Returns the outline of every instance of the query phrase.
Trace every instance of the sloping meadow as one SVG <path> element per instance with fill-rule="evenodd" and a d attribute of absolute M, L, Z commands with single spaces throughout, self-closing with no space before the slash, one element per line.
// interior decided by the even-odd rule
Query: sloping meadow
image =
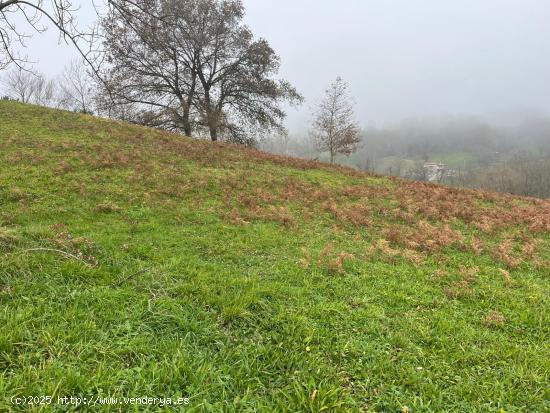
<path fill-rule="evenodd" d="M 190 396 L 188 411 L 541 411 L 548 408 L 549 341 L 550 201 L 397 180 L 310 161 L 281 157 L 235 146 L 188 139 L 159 131 L 86 116 L 0 101 L 0 393 L 8 407 L 13 394 Z"/>

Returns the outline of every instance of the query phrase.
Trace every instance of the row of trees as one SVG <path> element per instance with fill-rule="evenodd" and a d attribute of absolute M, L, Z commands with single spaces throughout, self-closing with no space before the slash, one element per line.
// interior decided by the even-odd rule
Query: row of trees
<path fill-rule="evenodd" d="M 49 78 L 43 74 L 24 70 L 16 67 L 10 71 L 0 80 L 0 84 L 6 97 L 25 103 L 30 103 L 45 106 L 65 109 L 85 113 L 100 113 L 100 100 L 95 83 L 86 68 L 77 61 L 72 61 L 63 71 L 61 75 L 56 78 Z"/>
<path fill-rule="evenodd" d="M 509 193 L 517 195 L 529 196 L 541 198 L 550 198 L 550 158 L 541 154 L 534 154 L 525 152 L 516 155 L 504 162 L 486 167 L 481 167 L 466 171 L 458 177 L 453 183 L 457 185 Z"/>
<path fill-rule="evenodd" d="M 251 31 L 243 22 L 244 8 L 240 0 L 107 0 L 105 11 L 100 17 L 98 25 L 87 33 L 79 29 L 75 18 L 77 6 L 70 0 L 41 0 L 34 2 L 18 0 L 0 0 L 0 69 L 10 63 L 25 71 L 27 59 L 16 46 L 24 46 L 26 33 L 19 32 L 12 18 L 13 14 L 24 18 L 31 27 L 39 31 L 44 29 L 41 22 L 48 22 L 59 30 L 65 40 L 75 46 L 100 84 L 99 92 L 110 102 L 110 114 L 122 114 L 139 122 L 178 131 L 190 136 L 207 133 L 214 142 L 221 138 L 234 142 L 250 143 L 255 137 L 282 130 L 284 117 L 283 103 L 298 104 L 303 99 L 289 82 L 277 78 L 280 59 L 265 39 L 255 39 Z M 36 89 L 37 83 L 44 83 L 38 75 L 35 82 L 26 82 Z M 25 92 L 23 100 L 29 99 Z"/>

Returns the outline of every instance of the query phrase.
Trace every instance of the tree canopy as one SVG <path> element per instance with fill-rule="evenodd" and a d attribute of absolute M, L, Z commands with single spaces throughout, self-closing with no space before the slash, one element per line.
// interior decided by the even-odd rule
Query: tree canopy
<path fill-rule="evenodd" d="M 282 131 L 285 112 L 281 107 L 283 102 L 298 103 L 302 98 L 288 82 L 276 78 L 279 68 L 279 58 L 265 39 L 255 39 L 251 31 L 243 22 L 244 8 L 240 0 L 187 0 L 184 8 L 179 0 L 147 0 L 147 10 L 130 5 L 125 8 L 112 8 L 102 23 L 105 39 L 108 66 L 105 78 L 111 79 L 111 92 L 121 104 L 136 104 L 141 122 L 180 131 L 190 136 L 197 133 L 208 133 L 213 142 L 221 138 L 237 143 L 250 143 L 257 137 L 275 130 Z"/>

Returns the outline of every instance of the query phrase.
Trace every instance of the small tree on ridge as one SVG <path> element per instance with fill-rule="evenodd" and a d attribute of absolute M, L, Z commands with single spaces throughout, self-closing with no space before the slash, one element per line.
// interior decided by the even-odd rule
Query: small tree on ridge
<path fill-rule="evenodd" d="M 337 77 L 336 81 L 330 85 L 326 92 L 325 96 L 315 112 L 312 126 L 313 128 L 312 134 L 319 150 L 330 154 L 330 162 L 333 163 L 337 154 L 349 155 L 356 151 L 361 139 L 360 134 L 360 130 L 355 120 L 354 105 L 348 93 L 348 85 L 341 77 Z"/>

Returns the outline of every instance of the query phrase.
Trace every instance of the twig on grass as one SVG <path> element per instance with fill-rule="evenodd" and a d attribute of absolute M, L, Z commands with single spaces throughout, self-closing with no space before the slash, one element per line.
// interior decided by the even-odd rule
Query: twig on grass
<path fill-rule="evenodd" d="M 124 278 L 118 282 L 114 284 L 115 287 L 119 287 L 120 286 L 131 279 L 135 277 L 143 274 L 151 270 L 153 268 L 145 268 Z"/>
<path fill-rule="evenodd" d="M 82 263 L 86 266 L 91 268 L 93 266 L 92 265 L 88 263 L 81 258 L 68 252 L 56 249 L 46 248 L 34 248 L 32 249 L 28 249 L 21 252 L 23 254 L 33 252 L 53 252 L 58 253 L 70 258 L 77 260 Z"/>

